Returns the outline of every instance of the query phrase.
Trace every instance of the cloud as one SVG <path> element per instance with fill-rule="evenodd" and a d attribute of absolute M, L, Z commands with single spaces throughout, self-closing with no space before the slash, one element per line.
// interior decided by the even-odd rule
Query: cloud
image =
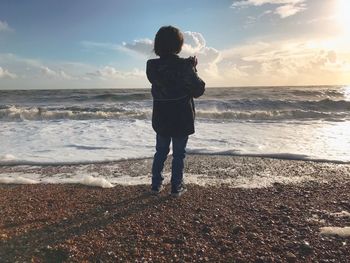
<path fill-rule="evenodd" d="M 9 68 L 13 68 L 20 73 L 21 79 L 25 79 L 33 81 L 46 81 L 50 80 L 61 81 L 66 81 L 79 80 L 84 81 L 113 80 L 117 79 L 127 81 L 145 78 L 145 71 L 135 68 L 129 71 L 123 71 L 111 66 L 99 67 L 92 65 L 76 62 L 69 61 L 57 62 L 50 62 L 46 61 L 45 63 L 38 60 L 20 57 L 13 54 L 0 54 L 0 64 L 4 64 L 9 66 Z M 17 77 L 8 71 L 1 70 L 1 77 Z"/>
<path fill-rule="evenodd" d="M 8 25 L 9 24 L 5 21 L 0 21 L 0 32 L 3 31 L 7 32 L 12 31 L 14 30 Z"/>
<path fill-rule="evenodd" d="M 0 67 L 0 79 L 4 78 L 8 78 L 13 79 L 17 78 L 17 75 L 8 71 L 7 69 L 2 69 L 4 68 Z"/>
<path fill-rule="evenodd" d="M 206 42 L 202 34 L 197 32 L 186 31 L 182 34 L 184 35 L 184 40 L 183 51 L 187 51 L 189 53 L 195 53 L 200 51 L 204 48 L 206 47 Z"/>
<path fill-rule="evenodd" d="M 211 47 L 207 47 L 206 42 L 202 34 L 197 32 L 186 31 L 183 33 L 184 37 L 184 44 L 181 53 L 181 55 L 186 56 L 193 56 L 193 55 L 197 56 L 200 63 L 205 64 L 215 63 L 220 57 L 220 52 L 216 49 Z"/>
<path fill-rule="evenodd" d="M 121 71 L 116 69 L 116 68 L 110 66 L 106 66 L 101 69 L 95 70 L 97 71 L 87 73 L 87 75 L 94 77 L 98 77 L 105 80 L 110 79 L 119 79 L 136 78 L 145 77 L 145 72 L 141 70 L 136 68 L 131 71 Z"/>
<path fill-rule="evenodd" d="M 145 38 L 146 39 L 142 39 L 134 40 L 132 43 L 128 43 L 124 42 L 121 44 L 116 44 L 105 42 L 83 41 L 79 43 L 86 49 L 101 49 L 118 51 L 130 53 L 128 54 L 133 55 L 140 55 L 149 57 L 153 55 L 153 41 L 149 39 Z"/>
<path fill-rule="evenodd" d="M 291 16 L 292 16 L 306 9 L 306 6 L 304 5 L 299 5 L 299 6 L 291 4 L 286 4 L 288 5 L 283 5 L 277 8 L 276 7 L 275 14 L 278 14 L 281 18 L 285 18 Z"/>
<path fill-rule="evenodd" d="M 256 6 L 260 6 L 266 4 L 297 4 L 305 2 L 307 0 L 242 0 L 238 1 L 234 1 L 234 4 L 233 2 L 232 7 L 236 7 L 249 6 L 251 5 Z"/>
<path fill-rule="evenodd" d="M 232 5 L 231 4 L 231 8 L 240 8 L 252 6 L 261 6 L 267 4 L 273 5 L 277 5 L 279 6 L 274 9 L 273 13 L 278 15 L 282 18 L 284 18 L 292 16 L 306 9 L 306 3 L 305 5 L 306 0 L 244 0 L 240 1 L 234 1 Z"/>
<path fill-rule="evenodd" d="M 236 86 L 247 85 L 289 85 L 340 84 L 346 84 L 350 80 L 347 74 L 350 74 L 350 54 L 347 50 L 342 50 L 336 47 L 326 47 L 322 44 L 322 40 L 314 41 L 308 41 L 304 40 L 294 41 L 261 42 L 246 44 L 229 49 L 221 51 L 221 60 L 216 63 L 218 75 L 216 79 L 212 79 L 213 82 L 224 84 L 229 83 Z"/>
<path fill-rule="evenodd" d="M 68 80 L 70 80 L 75 79 L 72 76 L 66 73 L 62 70 L 59 70 L 55 71 L 45 66 L 41 66 L 40 68 L 40 72 L 45 76 L 51 78 L 58 78 Z"/>
<path fill-rule="evenodd" d="M 335 46 L 331 48 L 325 39 L 324 46 L 322 40 L 317 41 L 297 40 L 262 42 L 264 41 L 248 43 L 225 50 L 219 50 L 207 45 L 205 37 L 200 32 L 184 31 L 184 45 L 180 55 L 183 57 L 197 55 L 199 63 L 198 68 L 199 74 L 206 82 L 208 86 L 221 86 L 268 85 L 290 85 L 346 83 L 349 78 L 344 70 L 349 68 L 350 57 L 345 59 L 346 55 L 340 54 L 340 50 Z M 124 44 L 124 47 L 130 51 L 138 53 L 148 57 L 153 47 L 153 43 L 150 39 L 136 40 L 131 44 Z M 278 4 L 283 7 L 289 4 L 301 4 L 305 1 L 297 0 L 278 1 L 249 1 L 257 5 L 268 3 Z M 285 10 L 279 10 L 281 16 L 288 15 L 281 12 L 287 12 L 287 6 Z M 111 75 L 121 76 L 121 72 L 115 72 Z M 99 76 L 103 76 L 103 72 L 99 72 Z M 265 15 L 269 14 L 273 11 L 265 13 Z"/>
<path fill-rule="evenodd" d="M 47 67 L 41 67 L 41 72 L 42 74 L 47 76 L 50 77 L 54 77 L 58 74 L 56 72 L 52 70 Z"/>
<path fill-rule="evenodd" d="M 119 70 L 113 66 L 100 67 L 90 64 L 73 61 L 42 61 L 35 59 L 20 56 L 13 54 L 8 54 L 0 53 L 0 78 L 16 78 L 16 80 L 6 82 L 7 88 L 16 89 L 49 89 L 72 88 L 78 89 L 93 88 L 145 88 L 148 83 L 146 79 L 145 72 L 137 68 L 129 70 Z M 12 73 L 16 71 L 16 75 Z M 5 80 L 0 79 L 0 82 Z"/>
<path fill-rule="evenodd" d="M 134 51 L 139 53 L 144 54 L 148 56 L 152 55 L 153 45 L 153 41 L 147 38 L 144 39 L 134 40 L 133 43 L 129 43 L 123 42 L 122 44 L 125 49 L 128 50 Z"/>
<path fill-rule="evenodd" d="M 205 39 L 201 33 L 197 32 L 187 31 L 183 32 L 184 38 L 184 44 L 180 55 L 185 57 L 197 55 L 198 59 L 201 64 L 205 64 L 212 63 L 219 59 L 220 53 L 217 49 L 211 47 L 207 47 Z M 123 46 L 126 51 L 132 51 L 149 57 L 153 55 L 153 41 L 147 38 L 143 39 L 135 40 L 131 43 L 123 43 Z"/>

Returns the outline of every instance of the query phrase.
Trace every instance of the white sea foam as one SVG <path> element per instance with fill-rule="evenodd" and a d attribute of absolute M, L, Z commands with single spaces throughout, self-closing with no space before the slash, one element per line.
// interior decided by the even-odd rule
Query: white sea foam
<path fill-rule="evenodd" d="M 151 174 L 139 176 L 132 176 L 119 173 L 113 173 L 113 175 L 105 176 L 103 174 L 103 170 L 100 175 L 98 172 L 88 172 L 88 165 L 75 169 L 73 172 L 59 173 L 51 175 L 49 177 L 34 173 L 12 173 L 0 174 L 0 183 L 15 184 L 27 184 L 39 183 L 62 184 L 79 184 L 106 188 L 110 188 L 116 185 L 148 185 L 151 181 Z M 273 176 L 268 173 L 264 173 L 253 175 L 249 177 L 242 177 L 244 176 L 220 178 L 204 174 L 200 174 L 186 173 L 184 176 L 185 183 L 203 186 L 219 186 L 223 185 L 234 188 L 264 188 L 273 186 L 274 183 L 289 184 L 298 184 L 310 181 L 314 181 L 318 179 L 308 176 L 295 176 L 291 177 L 279 176 Z M 165 173 L 164 176 L 165 177 L 164 184 L 170 184 L 170 173 Z M 111 166 L 111 168 L 115 168 L 115 166 Z"/>
<path fill-rule="evenodd" d="M 5 177 L 0 177 L 0 184 L 36 184 L 41 183 L 38 181 L 33 179 L 27 178 L 21 176 L 15 177 L 9 177 L 3 176 Z"/>
<path fill-rule="evenodd" d="M 59 163 L 63 164 L 111 161 L 132 158 L 152 157 L 154 153 L 155 137 L 150 120 L 84 120 L 80 121 L 64 120 L 65 121 L 15 122 L 2 122 L 0 138 L 0 164 L 28 164 Z M 232 123 L 228 122 L 218 123 L 199 120 L 196 125 L 196 134 L 190 137 L 187 148 L 188 152 L 214 154 L 246 154 L 258 156 L 273 156 L 294 159 L 317 159 L 350 162 L 348 151 L 350 147 L 350 140 L 346 136 L 350 122 L 343 122 L 330 124 L 324 123 L 301 123 L 297 124 L 277 123 Z"/>
<path fill-rule="evenodd" d="M 244 99 L 226 100 L 219 99 L 206 101 L 202 100 L 198 101 L 197 114 L 199 118 L 214 120 L 243 120 L 254 121 L 277 120 L 300 120 L 304 121 L 325 119 L 329 121 L 339 121 L 350 118 L 348 111 L 350 107 L 350 102 L 345 100 L 337 100 L 325 99 L 317 101 L 313 100 L 290 100 L 288 96 L 284 98 L 274 99 Z M 101 104 L 104 101 L 97 100 L 98 104 L 80 104 L 62 105 L 58 106 L 46 105 L 45 106 L 41 100 L 40 105 L 0 105 L 0 121 L 41 120 L 62 120 L 66 119 L 75 120 L 112 119 L 121 119 L 125 118 L 140 119 L 151 119 L 151 100 L 145 98 L 137 103 L 133 100 L 110 104 L 106 101 Z M 54 105 L 58 102 L 53 102 Z"/>
<path fill-rule="evenodd" d="M 110 188 L 114 187 L 114 185 L 106 179 L 102 177 L 94 177 L 90 175 L 84 175 L 83 177 L 77 178 L 66 179 L 58 180 L 57 183 L 79 184 L 90 186 L 94 186 L 104 188 Z"/>
<path fill-rule="evenodd" d="M 17 107 L 13 105 L 7 108 L 0 109 L 0 121 L 38 120 L 84 120 L 107 119 L 121 119 L 126 118 L 143 119 L 150 118 L 151 114 L 151 109 L 144 109 L 140 110 L 136 109 L 121 109 L 103 110 L 102 108 L 99 110 L 92 110 L 88 108 L 84 109 L 74 108 L 76 109 L 64 109 L 66 108 L 58 109 L 54 109 L 38 107 Z"/>
<path fill-rule="evenodd" d="M 142 176 L 134 177 L 126 175 L 124 176 L 120 176 L 112 178 L 110 180 L 113 184 L 124 185 L 128 186 L 133 185 L 146 185 L 150 184 L 151 180 L 151 175 L 147 176 Z"/>
<path fill-rule="evenodd" d="M 16 160 L 16 157 L 14 155 L 10 154 L 5 154 L 2 156 L 0 156 L 0 162 L 10 162 Z"/>
<path fill-rule="evenodd" d="M 92 163 L 133 158 L 152 157 L 154 153 L 155 135 L 151 123 L 152 102 L 150 90 L 135 91 L 125 90 L 49 90 L 45 91 L 0 91 L 0 164 L 47 164 Z M 195 102 L 197 112 L 196 133 L 190 137 L 187 152 L 218 154 L 237 154 L 311 160 L 332 160 L 350 162 L 349 150 L 350 146 L 349 132 L 350 118 L 349 87 L 304 87 L 246 88 L 208 89 L 203 97 Z"/>
<path fill-rule="evenodd" d="M 209 176 L 205 174 L 198 174 L 186 173 L 184 176 L 184 180 L 186 184 L 191 184 L 203 186 L 219 186 L 223 185 L 234 188 L 264 188 L 273 186 L 274 183 L 289 184 L 298 184 L 303 183 L 309 181 L 315 181 L 316 179 L 309 176 L 292 177 L 278 176 L 260 175 L 256 175 L 249 177 L 244 177 L 242 176 L 234 178 L 218 178 L 213 176 Z M 133 177 L 127 176 L 122 176 L 111 179 L 114 184 L 129 185 L 144 185 L 150 184 L 151 179 L 151 175 L 146 176 Z M 165 178 L 163 182 L 165 184 L 170 184 L 170 173 L 165 173 L 164 176 Z"/>
<path fill-rule="evenodd" d="M 320 229 L 320 233 L 323 235 L 337 235 L 343 237 L 349 237 L 350 235 L 350 227 L 321 227 Z"/>
<path fill-rule="evenodd" d="M 80 184 L 90 186 L 94 186 L 104 188 L 110 188 L 115 186 L 111 182 L 106 179 L 102 177 L 96 177 L 89 175 L 80 176 L 76 176 L 71 178 L 66 178 L 67 174 L 58 174 L 52 177 L 44 177 L 44 179 L 41 175 L 35 174 L 25 174 L 21 175 L 17 173 L 15 174 L 8 174 L 6 175 L 0 174 L 0 184 L 37 184 L 41 183 L 46 184 L 44 183 L 55 184 Z"/>

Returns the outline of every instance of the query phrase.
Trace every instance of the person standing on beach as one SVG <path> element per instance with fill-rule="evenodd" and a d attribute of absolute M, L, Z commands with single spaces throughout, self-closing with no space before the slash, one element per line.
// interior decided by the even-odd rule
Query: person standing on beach
<path fill-rule="evenodd" d="M 205 82 L 199 78 L 196 72 L 197 57 L 181 58 L 176 54 L 180 53 L 184 41 L 183 36 L 179 29 L 172 26 L 165 26 L 160 28 L 155 37 L 154 46 L 154 52 L 160 58 L 148 60 L 146 72 L 148 79 L 152 85 L 153 107 L 152 122 L 152 126 L 156 134 L 156 154 L 155 152 L 152 168 L 152 182 L 151 191 L 157 195 L 163 188 L 162 183 L 164 179 L 162 172 L 165 161 L 169 152 L 170 143 L 172 142 L 173 153 L 171 183 L 171 195 L 177 197 L 182 195 L 186 190 L 183 180 L 184 161 L 188 136 L 195 132 L 194 125 L 195 111 L 193 98 L 197 98 L 204 94 L 205 88 Z"/>

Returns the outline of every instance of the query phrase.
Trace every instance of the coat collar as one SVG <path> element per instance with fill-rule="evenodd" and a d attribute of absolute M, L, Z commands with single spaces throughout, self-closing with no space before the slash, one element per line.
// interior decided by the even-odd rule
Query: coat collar
<path fill-rule="evenodd" d="M 162 59 L 172 58 L 176 58 L 180 57 L 176 54 L 166 54 L 168 55 L 164 55 L 160 57 Z"/>

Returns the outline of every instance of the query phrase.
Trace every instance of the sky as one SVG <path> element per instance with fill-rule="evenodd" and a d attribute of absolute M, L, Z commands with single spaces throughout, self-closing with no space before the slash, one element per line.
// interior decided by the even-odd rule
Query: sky
<path fill-rule="evenodd" d="M 185 42 L 180 56 L 185 57 L 196 54 L 199 62 L 198 73 L 204 80 L 208 87 L 312 85 L 350 85 L 350 10 L 350 1 L 346 0 L 159 0 L 88 0 L 0 0 L 0 89 L 26 89 L 139 88 L 148 88 L 150 85 L 145 75 L 145 66 L 148 59 L 157 57 L 152 53 L 154 35 L 162 25 L 172 25 L 178 27 L 184 34 Z"/>

